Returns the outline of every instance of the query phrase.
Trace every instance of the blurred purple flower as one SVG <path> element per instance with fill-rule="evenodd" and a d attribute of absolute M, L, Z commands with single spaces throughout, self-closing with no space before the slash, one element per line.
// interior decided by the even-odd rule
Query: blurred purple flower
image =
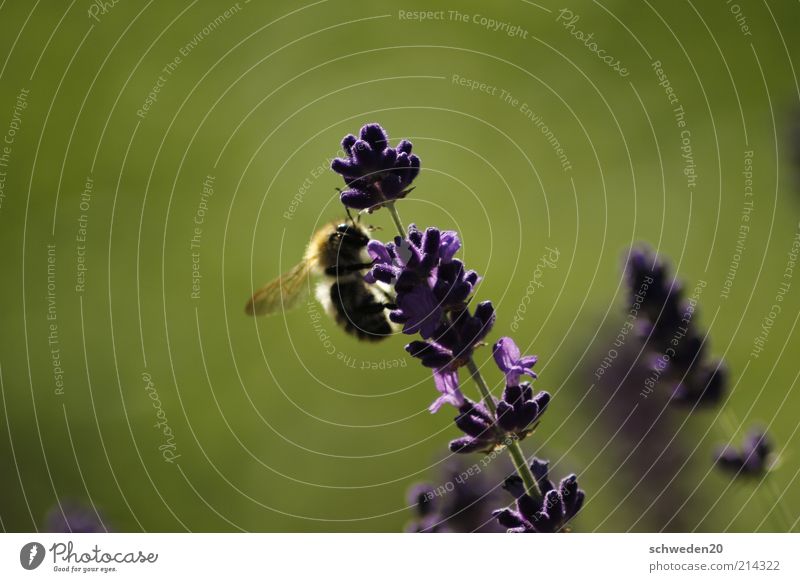
<path fill-rule="evenodd" d="M 692 406 L 697 405 L 715 405 L 721 401 L 727 381 L 727 370 L 723 362 L 701 363 L 679 383 L 674 388 L 671 398 L 672 403 Z"/>
<path fill-rule="evenodd" d="M 389 147 L 388 136 L 380 124 L 372 123 L 361 127 L 359 138 L 349 133 L 342 141 L 342 146 L 347 158 L 336 158 L 332 161 L 331 168 L 343 177 L 348 189 L 341 192 L 340 199 L 345 206 L 353 209 L 373 211 L 387 202 L 403 198 L 411 190 L 410 186 L 419 173 L 420 161 L 418 157 L 411 153 L 412 143 L 406 140 L 400 141 L 396 148 Z"/>
<path fill-rule="evenodd" d="M 491 516 L 492 508 L 503 502 L 504 495 L 499 486 L 510 469 L 504 458 L 486 458 L 480 463 L 466 463 L 463 457 L 455 457 L 447 464 L 439 477 L 439 485 L 427 484 L 417 484 L 411 487 L 408 494 L 408 501 L 414 513 L 412 520 L 406 527 L 406 531 L 418 533 L 430 533 L 451 532 L 458 533 L 481 532 L 499 533 L 505 531 Z"/>
<path fill-rule="evenodd" d="M 95 508 L 73 501 L 63 501 L 50 509 L 45 518 L 44 529 L 46 533 L 104 533 L 108 530 L 99 513 Z"/>
<path fill-rule="evenodd" d="M 522 357 L 519 349 L 515 342 L 509 337 L 502 337 L 495 344 L 493 350 L 493 355 L 498 367 L 506 375 L 506 384 L 509 386 L 515 386 L 519 385 L 521 375 L 527 375 L 534 379 L 538 376 L 531 370 L 537 361 L 537 356 L 526 356 Z"/>
<path fill-rule="evenodd" d="M 625 270 L 631 305 L 641 303 L 641 313 L 649 320 L 654 321 L 658 320 L 665 306 L 681 295 L 681 285 L 674 277 L 670 277 L 669 269 L 665 262 L 659 260 L 657 256 L 646 245 L 638 248 L 634 247 L 630 251 Z M 665 311 L 670 312 L 674 309 L 667 309 Z"/>
<path fill-rule="evenodd" d="M 534 458 L 531 469 L 543 496 L 542 500 L 538 501 L 528 495 L 521 478 L 515 474 L 506 480 L 503 487 L 517 499 L 514 508 L 504 508 L 493 512 L 499 523 L 513 533 L 552 533 L 564 530 L 567 523 L 576 515 L 583 505 L 585 494 L 578 486 L 577 477 L 573 474 L 561 480 L 557 489 L 548 478 L 548 462 Z"/>
<path fill-rule="evenodd" d="M 741 451 L 729 445 L 719 448 L 716 456 L 717 463 L 720 467 L 737 475 L 761 475 L 768 470 L 772 451 L 772 446 L 764 431 L 760 429 L 752 429 L 744 439 Z"/>
<path fill-rule="evenodd" d="M 433 486 L 426 483 L 420 483 L 412 486 L 409 490 L 407 496 L 409 504 L 415 509 L 416 513 L 415 519 L 406 526 L 406 531 L 413 533 L 442 533 L 447 532 L 450 530 L 442 525 L 442 517 L 436 510 L 436 505 L 433 501 L 435 495 Z"/>
<path fill-rule="evenodd" d="M 628 317 L 635 317 L 638 335 L 646 344 L 657 381 L 663 374 L 672 385 L 671 400 L 674 404 L 711 405 L 718 403 L 724 394 L 727 377 L 723 363 L 709 361 L 707 339 L 696 323 L 697 315 L 697 290 L 687 300 L 682 286 L 671 274 L 666 262 L 660 259 L 647 247 L 631 249 L 625 271 L 629 290 L 631 310 Z"/>

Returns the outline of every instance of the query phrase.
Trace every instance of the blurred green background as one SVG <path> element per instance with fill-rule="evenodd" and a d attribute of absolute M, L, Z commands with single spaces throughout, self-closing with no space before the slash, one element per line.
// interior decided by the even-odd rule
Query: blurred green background
<path fill-rule="evenodd" d="M 758 359 L 749 355 L 777 293 L 798 227 L 798 202 L 789 142 L 798 104 L 796 24 L 800 8 L 795 2 L 571 2 L 571 19 L 551 2 L 457 3 L 403 2 L 120 2 L 113 4 L 7 1 L 0 4 L 0 132 L 8 138 L 0 214 L 4 283 L 0 288 L 2 401 L 0 420 L 0 517 L 5 531 L 36 530 L 58 498 L 96 505 L 116 531 L 399 531 L 411 516 L 404 491 L 420 479 L 436 483 L 455 429 L 449 412 L 427 413 L 434 391 L 429 373 L 405 355 L 403 336 L 375 345 L 360 344 L 323 319 L 328 341 L 321 340 L 307 307 L 257 322 L 242 313 L 251 291 L 297 261 L 309 236 L 321 223 L 343 216 L 335 190 L 341 180 L 326 168 L 343 135 L 378 120 L 394 139 L 410 138 L 425 168 L 400 210 L 405 221 L 460 230 L 465 261 L 485 277 L 477 295 L 499 308 L 493 339 L 508 333 L 545 247 L 559 249 L 558 266 L 545 270 L 514 338 L 540 358 L 538 387 L 555 395 L 542 427 L 523 447 L 557 461 L 556 474 L 576 471 L 590 499 L 575 525 L 577 531 L 648 531 L 677 527 L 709 531 L 789 530 L 800 513 L 797 363 L 800 282 L 794 280 Z M 725 358 L 733 381 L 724 408 L 694 413 L 669 408 L 658 420 L 668 450 L 645 451 L 645 458 L 671 458 L 667 476 L 641 482 L 652 463 L 634 465 L 623 431 L 604 413 L 608 397 L 592 378 L 621 324 L 626 302 L 621 270 L 624 248 L 645 240 L 669 258 L 687 287 L 706 280 L 700 315 L 715 356 Z M 736 483 L 711 468 L 714 445 L 740 436 L 753 421 L 767 426 L 779 452 L 779 465 L 764 484 Z M 738 239 L 744 198 L 745 151 L 752 151 L 753 212 L 729 298 L 720 297 Z M 683 106 L 697 179 L 689 188 L 674 107 Z M 623 77 L 573 34 L 582 31 L 627 69 Z M 654 499 L 682 511 L 682 524 L 671 524 L 650 505 Z M 392 234 L 390 217 L 383 211 L 368 218 L 387 239 Z M 444 10 L 439 20 L 416 21 L 399 11 Z M 672 105 L 654 69 L 659 61 L 679 102 Z M 55 384 L 53 348 L 63 371 L 63 394 Z M 454 76 L 487 84 L 485 92 L 454 83 Z M 198 210 L 203 210 L 197 249 L 191 246 Z M 79 265 L 84 266 L 85 287 L 79 291 Z M 213 195 L 202 197 L 205 182 L 213 183 Z M 637 405 L 634 392 L 621 416 Z M 193 298 L 193 270 L 201 275 Z"/>

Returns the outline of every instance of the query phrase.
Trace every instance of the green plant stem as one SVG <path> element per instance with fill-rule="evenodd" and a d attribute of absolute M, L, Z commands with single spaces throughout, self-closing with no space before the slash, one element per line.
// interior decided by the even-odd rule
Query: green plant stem
<path fill-rule="evenodd" d="M 534 477 L 517 439 L 510 435 L 507 435 L 503 443 L 507 449 L 515 467 L 516 471 L 522 480 L 529 496 L 538 501 L 542 501 L 542 493 Z M 471 357 L 467 363 L 467 367 L 473 379 L 476 383 L 482 396 L 484 402 L 492 415 L 493 419 L 497 419 L 497 409 L 488 387 L 473 359 Z"/>
<path fill-rule="evenodd" d="M 467 362 L 467 367 L 473 379 L 478 386 L 484 402 L 495 420 L 497 416 L 497 409 L 494 401 L 490 393 L 488 386 L 482 376 L 473 359 L 471 357 Z"/>
<path fill-rule="evenodd" d="M 388 209 L 397 229 L 399 234 L 401 238 L 405 239 L 406 235 L 406 232 L 401 219 L 395 205 L 394 200 L 385 204 L 386 208 Z"/>

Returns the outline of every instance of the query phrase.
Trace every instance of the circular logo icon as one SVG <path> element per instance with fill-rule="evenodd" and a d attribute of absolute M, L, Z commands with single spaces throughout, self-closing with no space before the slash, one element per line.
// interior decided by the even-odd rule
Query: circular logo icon
<path fill-rule="evenodd" d="M 40 566 L 45 557 L 45 549 L 43 545 L 37 542 L 29 542 L 23 546 L 20 552 L 20 562 L 23 568 L 27 570 L 33 570 Z"/>

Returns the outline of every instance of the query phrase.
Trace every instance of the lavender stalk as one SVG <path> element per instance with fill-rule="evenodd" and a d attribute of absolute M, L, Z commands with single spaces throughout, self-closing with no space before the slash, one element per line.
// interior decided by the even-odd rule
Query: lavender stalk
<path fill-rule="evenodd" d="M 537 500 L 541 500 L 542 494 L 530 469 L 527 461 L 518 442 L 508 437 L 504 442 L 517 472 L 524 484 L 527 494 Z M 474 380 L 478 386 L 484 401 L 491 414 L 497 419 L 497 409 L 488 387 L 473 359 L 471 357 L 467 363 L 467 367 Z"/>
<path fill-rule="evenodd" d="M 457 233 L 430 227 L 422 231 L 413 224 L 405 228 L 394 203 L 412 191 L 411 184 L 419 172 L 420 162 L 408 140 L 402 140 L 396 148 L 391 147 L 386 133 L 377 123 L 363 126 L 358 137 L 346 135 L 341 145 L 347 157 L 333 160 L 331 168 L 342 176 L 348 189 L 340 192 L 340 200 L 347 208 L 370 213 L 382 207 L 387 207 L 399 234 L 392 242 L 370 241 L 367 248 L 373 264 L 364 279 L 370 284 L 381 283 L 393 287 L 396 297 L 388 318 L 406 334 L 422 336 L 406 345 L 406 351 L 431 370 L 439 396 L 428 409 L 434 413 L 447 403 L 459 410 L 454 422 L 465 435 L 450 442 L 450 451 L 462 454 L 507 448 L 518 474 L 506 480 L 504 488 L 516 498 L 516 510 L 507 508 L 493 513 L 500 524 L 515 532 L 552 532 L 562 530 L 583 504 L 584 492 L 578 488 L 575 474 L 563 479 L 557 488 L 547 479 L 547 462 L 534 459 L 530 467 L 518 443 L 534 431 L 550 400 L 549 393 L 542 391 L 535 394 L 530 382 L 521 382 L 522 375 L 537 379 L 533 369 L 537 356 L 524 356 L 511 338 L 503 337 L 493 345 L 493 358 L 505 378 L 505 389 L 501 399 L 495 399 L 472 358 L 475 349 L 482 346 L 495 321 L 494 307 L 490 301 L 479 302 L 471 311 L 473 292 L 481 277 L 474 271 L 468 270 L 455 255 L 462 245 Z M 481 392 L 481 399 L 475 403 L 461 392 L 458 370 L 465 366 Z"/>

